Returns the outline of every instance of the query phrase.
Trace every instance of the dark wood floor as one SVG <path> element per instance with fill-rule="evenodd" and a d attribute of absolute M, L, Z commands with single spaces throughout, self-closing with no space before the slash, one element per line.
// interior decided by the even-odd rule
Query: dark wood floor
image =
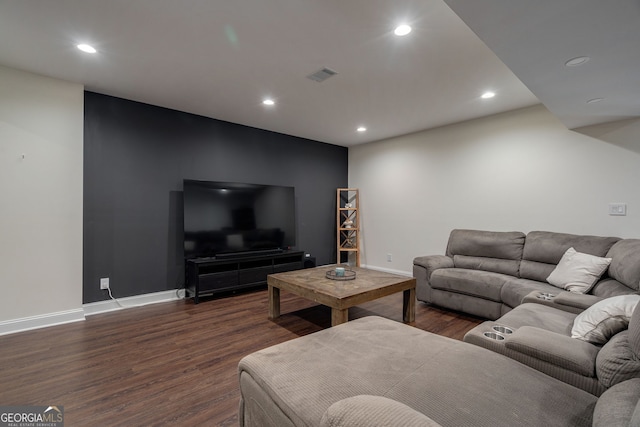
<path fill-rule="evenodd" d="M 158 304 L 87 317 L 86 321 L 14 334 L 0 337 L 0 405 L 64 405 L 66 426 L 145 426 L 168 425 L 191 426 L 234 426 L 238 424 L 237 414 L 239 397 L 237 365 L 242 357 L 256 350 L 320 330 L 330 326 L 330 310 L 285 292 L 282 293 L 282 316 L 274 321 L 267 320 L 267 293 L 265 289 L 223 298 L 209 299 L 195 306 L 190 299 Z M 442 310 L 418 303 L 414 327 L 461 340 L 465 332 L 480 323 L 480 319 Z M 350 309 L 350 319 L 371 315 L 379 315 L 402 322 L 402 293 Z"/>

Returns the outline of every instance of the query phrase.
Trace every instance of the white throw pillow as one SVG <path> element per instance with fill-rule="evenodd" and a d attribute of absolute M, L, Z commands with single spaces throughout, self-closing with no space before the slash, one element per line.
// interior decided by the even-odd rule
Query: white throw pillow
<path fill-rule="evenodd" d="M 598 302 L 579 314 L 574 320 L 571 335 L 572 337 L 596 344 L 604 344 L 614 335 L 627 328 L 632 314 L 637 305 L 640 300 L 640 295 L 635 294 L 611 297 Z"/>
<path fill-rule="evenodd" d="M 565 253 L 556 267 L 548 277 L 547 282 L 553 285 L 575 293 L 587 293 L 606 270 L 611 262 L 613 258 L 604 258 L 584 253 L 578 252 L 571 246 Z"/>

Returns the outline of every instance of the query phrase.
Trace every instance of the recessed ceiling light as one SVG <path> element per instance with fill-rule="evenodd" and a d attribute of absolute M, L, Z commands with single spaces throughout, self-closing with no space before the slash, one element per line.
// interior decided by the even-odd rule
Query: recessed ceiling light
<path fill-rule="evenodd" d="M 87 44 L 78 44 L 77 47 L 80 50 L 87 53 L 96 53 L 97 51 L 95 48 Z"/>
<path fill-rule="evenodd" d="M 568 67 L 574 66 L 578 66 L 583 64 L 587 62 L 590 58 L 586 56 L 579 56 L 581 57 L 576 57 L 571 59 L 566 62 L 565 61 L 565 66 L 570 66 Z"/>
<path fill-rule="evenodd" d="M 265 99 L 264 101 L 263 99 L 263 104 L 266 105 L 271 106 L 275 104 L 275 101 L 271 99 Z"/>
<path fill-rule="evenodd" d="M 481 98 L 485 99 L 489 99 L 495 97 L 495 92 L 489 91 L 487 91 L 481 95 Z"/>
<path fill-rule="evenodd" d="M 590 104 L 596 103 L 601 101 L 605 98 L 594 98 L 589 100 L 588 99 L 587 103 Z"/>
<path fill-rule="evenodd" d="M 394 33 L 395 35 L 400 36 L 404 36 L 408 34 L 412 31 L 412 29 L 409 25 L 405 24 L 402 24 L 395 28 Z"/>
<path fill-rule="evenodd" d="M 366 127 L 362 126 L 361 126 L 357 128 L 357 131 L 360 132 L 364 132 L 368 129 Z"/>

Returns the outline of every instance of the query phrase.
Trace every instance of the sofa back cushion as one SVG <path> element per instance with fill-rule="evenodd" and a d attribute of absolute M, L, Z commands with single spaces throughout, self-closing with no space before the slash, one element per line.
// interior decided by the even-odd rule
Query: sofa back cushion
<path fill-rule="evenodd" d="M 634 355 L 628 342 L 629 336 L 628 330 L 624 330 L 611 338 L 599 351 L 596 360 L 596 374 L 601 384 L 608 388 L 616 384 L 629 379 L 640 377 L 640 362 Z"/>
<path fill-rule="evenodd" d="M 596 373 L 600 383 L 606 387 L 611 387 L 630 378 L 640 378 L 640 303 L 635 308 L 629 322 L 628 329 L 621 332 L 612 337 L 601 349 L 597 355 L 596 364 Z"/>
<path fill-rule="evenodd" d="M 605 391 L 598 400 L 595 407 L 592 427 L 626 427 L 639 425 L 640 417 L 640 378 L 624 381 Z"/>
<path fill-rule="evenodd" d="M 524 233 L 518 232 L 495 232 L 489 231 L 456 229 L 451 232 L 446 254 L 453 259 L 456 268 L 476 269 L 512 275 L 517 277 L 522 256 L 525 237 Z"/>
<path fill-rule="evenodd" d="M 587 236 L 541 231 L 533 231 L 527 234 L 523 250 L 522 261 L 520 265 L 520 277 L 544 282 L 554 269 L 566 251 L 572 246 L 578 252 L 604 257 L 616 242 L 621 239 L 614 237 Z"/>
<path fill-rule="evenodd" d="M 616 280 L 607 276 L 606 272 L 602 279 L 596 283 L 592 289 L 588 293 L 595 296 L 602 298 L 607 298 L 615 296 L 624 295 L 635 294 L 637 293 L 634 289 L 630 288 Z"/>
<path fill-rule="evenodd" d="M 640 239 L 624 239 L 615 243 L 610 249 L 606 255 L 612 259 L 607 275 L 637 292 L 640 288 Z"/>
<path fill-rule="evenodd" d="M 629 323 L 628 328 L 628 340 L 631 350 L 636 358 L 640 361 L 640 304 L 638 304 L 634 310 Z"/>

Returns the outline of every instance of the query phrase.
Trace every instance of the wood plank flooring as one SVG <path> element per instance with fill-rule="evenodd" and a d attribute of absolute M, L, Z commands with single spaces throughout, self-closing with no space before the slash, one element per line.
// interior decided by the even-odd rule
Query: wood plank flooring
<path fill-rule="evenodd" d="M 63 405 L 65 413 L 65 426 L 237 426 L 239 394 L 237 372 L 237 364 L 242 357 L 254 351 L 329 327 L 331 320 L 330 309 L 285 292 L 281 293 L 281 317 L 272 321 L 267 319 L 268 301 L 266 288 L 222 298 L 206 299 L 196 306 L 189 300 L 157 304 L 87 317 L 85 321 L 8 335 L 0 336 L 0 405 Z M 415 327 L 459 340 L 470 329 L 480 323 L 481 319 L 431 307 L 417 302 Z M 402 322 L 402 292 L 350 309 L 350 320 L 374 314 Z"/>

